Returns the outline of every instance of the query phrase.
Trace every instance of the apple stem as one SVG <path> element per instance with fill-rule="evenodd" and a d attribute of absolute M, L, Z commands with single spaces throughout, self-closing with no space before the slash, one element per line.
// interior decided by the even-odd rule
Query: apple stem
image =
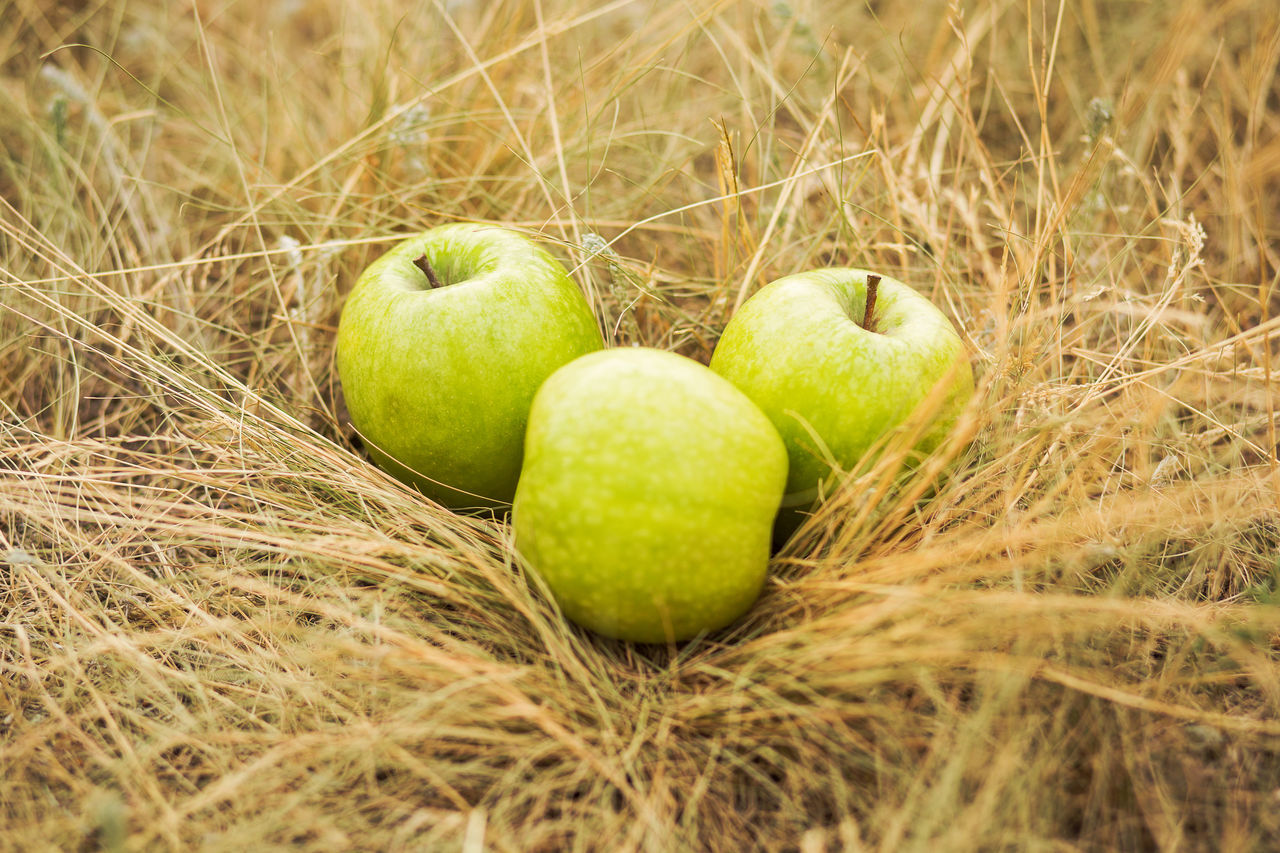
<path fill-rule="evenodd" d="M 438 279 L 425 254 L 423 254 L 412 262 L 424 273 L 428 280 L 430 287 L 434 289 L 442 287 L 442 283 Z"/>
<path fill-rule="evenodd" d="M 881 275 L 869 274 L 866 279 L 866 302 L 864 316 L 862 324 L 863 328 L 871 332 L 875 332 L 874 321 L 874 312 Z"/>

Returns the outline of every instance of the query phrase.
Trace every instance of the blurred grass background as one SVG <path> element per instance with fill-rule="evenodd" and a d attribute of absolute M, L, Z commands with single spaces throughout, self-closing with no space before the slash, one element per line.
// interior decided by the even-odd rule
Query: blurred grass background
<path fill-rule="evenodd" d="M 1280 511 L 1275 369 L 1280 239 L 1280 12 L 1263 0 L 1039 3 L 496 0 L 209 2 L 0 0 L 0 643 L 0 849 L 850 850 L 1271 850 L 1280 832 Z M 614 342 L 660 346 L 705 361 L 734 307 L 768 279 L 822 264 L 867 266 L 910 282 L 953 316 L 970 346 L 981 389 L 949 455 L 904 480 L 883 468 L 857 472 L 776 559 L 764 597 L 740 625 L 673 650 L 606 642 L 567 626 L 512 552 L 507 523 L 452 516 L 378 473 L 352 448 L 332 362 L 335 319 L 359 269 L 400 236 L 455 219 L 500 222 L 541 235 L 574 271 Z"/>

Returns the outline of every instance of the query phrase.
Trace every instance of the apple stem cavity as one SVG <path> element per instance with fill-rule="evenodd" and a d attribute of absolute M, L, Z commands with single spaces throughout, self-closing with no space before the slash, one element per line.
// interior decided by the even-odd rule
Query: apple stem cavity
<path fill-rule="evenodd" d="M 862 327 L 869 332 L 875 332 L 874 312 L 881 275 L 869 274 L 866 279 L 866 301 Z"/>
<path fill-rule="evenodd" d="M 424 253 L 412 262 L 424 273 L 428 280 L 431 289 L 436 289 L 443 286 L 429 262 L 426 255 Z"/>

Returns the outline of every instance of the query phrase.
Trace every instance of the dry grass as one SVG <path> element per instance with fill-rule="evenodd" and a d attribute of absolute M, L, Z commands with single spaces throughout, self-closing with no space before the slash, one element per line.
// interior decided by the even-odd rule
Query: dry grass
<path fill-rule="evenodd" d="M 1243 850 L 1268 848 L 1280 832 L 1280 490 L 1276 448 L 1280 239 L 1280 19 L 1269 2 L 898 4 L 516 0 L 509 2 L 0 2 L 0 838 L 0 848 L 587 850 Z M 858 263 L 915 283 L 957 318 L 972 346 L 981 392 L 948 456 L 903 482 L 880 470 L 858 472 L 778 558 L 765 596 L 740 626 L 675 650 L 608 643 L 568 627 L 512 554 L 507 524 L 450 515 L 387 479 L 349 448 L 332 362 L 334 322 L 356 273 L 397 236 L 455 218 L 507 222 L 554 239 L 614 336 L 706 358 L 728 315 L 763 281 L 817 264 Z"/>

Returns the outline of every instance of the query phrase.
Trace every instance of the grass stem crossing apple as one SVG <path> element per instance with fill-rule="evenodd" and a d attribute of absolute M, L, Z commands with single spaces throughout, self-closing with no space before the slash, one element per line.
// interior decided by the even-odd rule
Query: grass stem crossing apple
<path fill-rule="evenodd" d="M 773 525 L 787 477 L 787 452 L 773 425 L 743 393 L 700 363 L 672 352 L 628 347 L 586 355 L 554 373 L 536 395 L 528 423 L 524 468 L 515 497 L 513 521 L 517 549 L 543 578 L 570 620 L 606 636 L 641 642 L 680 641 L 728 625 L 741 616 L 757 598 L 767 573 Z"/>
<path fill-rule="evenodd" d="M 788 447 L 790 466 L 785 507 L 807 508 L 819 494 L 822 484 L 836 472 L 852 469 L 889 431 L 911 424 L 922 428 L 912 453 L 925 455 L 935 449 L 952 428 L 973 392 L 973 377 L 962 340 L 947 317 L 926 298 L 896 279 L 855 268 L 825 268 L 787 276 L 767 285 L 745 302 L 726 326 L 709 366 L 744 392 L 772 421 Z"/>
<path fill-rule="evenodd" d="M 525 425 L 536 388 L 560 366 L 604 346 L 602 336 L 588 302 L 562 265 L 542 247 L 514 231 L 487 225 L 451 224 L 433 228 L 398 244 L 363 271 L 343 309 L 337 339 L 337 366 L 351 419 L 376 463 L 436 501 L 455 508 L 503 506 L 512 500 L 521 465 Z"/>

